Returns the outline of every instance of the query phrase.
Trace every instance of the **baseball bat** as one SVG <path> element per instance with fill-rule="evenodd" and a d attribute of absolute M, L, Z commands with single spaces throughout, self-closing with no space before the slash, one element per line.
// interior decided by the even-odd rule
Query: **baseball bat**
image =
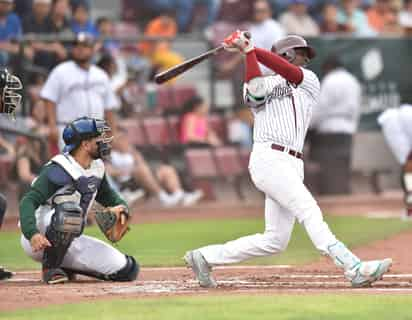
<path fill-rule="evenodd" d="M 201 62 L 205 60 L 223 50 L 224 46 L 219 46 L 204 53 L 181 63 L 162 72 L 155 75 L 155 83 L 161 84 L 183 73 L 192 68 Z"/>

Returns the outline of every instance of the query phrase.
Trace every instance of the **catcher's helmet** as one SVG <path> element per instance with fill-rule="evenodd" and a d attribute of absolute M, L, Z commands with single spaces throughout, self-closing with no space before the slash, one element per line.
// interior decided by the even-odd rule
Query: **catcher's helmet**
<path fill-rule="evenodd" d="M 23 88 L 22 84 L 20 80 L 17 76 L 13 75 L 6 69 L 2 69 L 0 72 L 0 82 L 1 98 L 0 113 L 14 114 L 14 113 L 21 103 L 22 96 L 17 91 Z"/>
<path fill-rule="evenodd" d="M 313 59 L 316 55 L 315 49 L 308 45 L 306 41 L 303 37 L 295 35 L 291 35 L 277 41 L 272 47 L 272 51 L 280 55 L 285 56 L 289 60 L 293 60 L 295 56 L 295 52 L 294 49 L 302 48 L 307 50 L 308 56 L 309 59 Z"/>
<path fill-rule="evenodd" d="M 109 133 L 111 129 L 107 124 L 105 120 L 96 119 L 88 117 L 82 117 L 73 121 L 64 128 L 63 134 L 63 138 L 65 145 L 63 152 L 66 153 L 70 153 L 78 147 L 82 141 L 87 140 L 98 137 L 102 139 L 98 141 L 99 153 L 100 157 L 103 158 L 110 154 L 111 148 L 110 144 L 113 138 Z"/>

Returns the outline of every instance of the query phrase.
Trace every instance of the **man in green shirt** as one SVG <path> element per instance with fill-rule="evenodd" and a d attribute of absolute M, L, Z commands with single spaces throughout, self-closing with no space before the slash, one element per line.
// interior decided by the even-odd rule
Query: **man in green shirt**
<path fill-rule="evenodd" d="M 43 168 L 40 174 L 32 184 L 31 188 L 20 203 L 20 220 L 22 235 L 22 246 L 27 255 L 42 263 L 43 281 L 49 284 L 67 282 L 72 274 L 83 274 L 104 280 L 117 281 L 132 281 L 136 279 L 139 270 L 138 265 L 133 257 L 126 255 L 109 245 L 92 237 L 82 235 L 88 212 L 94 200 L 106 207 L 110 207 L 114 211 L 127 211 L 127 204 L 110 186 L 106 177 L 104 164 L 102 160 L 110 154 L 112 137 L 105 121 L 86 117 L 74 120 L 63 130 L 63 138 L 65 145 L 63 153 L 52 158 Z"/>

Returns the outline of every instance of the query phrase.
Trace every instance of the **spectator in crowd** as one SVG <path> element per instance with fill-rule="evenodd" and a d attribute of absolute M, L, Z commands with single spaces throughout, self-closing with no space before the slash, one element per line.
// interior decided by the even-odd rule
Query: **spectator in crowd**
<path fill-rule="evenodd" d="M 33 62 L 37 66 L 43 67 L 47 70 L 49 70 L 67 57 L 67 51 L 61 43 L 57 42 L 46 42 L 35 40 L 30 45 L 34 53 L 34 58 Z M 23 32 L 26 34 L 50 34 L 51 30 L 48 17 L 50 13 L 52 0 L 33 0 L 33 4 L 32 13 L 24 18 L 23 23 Z"/>
<path fill-rule="evenodd" d="M 253 12 L 253 20 L 250 26 L 249 30 L 252 36 L 253 41 L 256 46 L 264 49 L 271 50 L 274 42 L 281 38 L 285 37 L 285 31 L 281 25 L 277 21 L 272 18 L 272 13 L 271 8 L 267 0 L 258 0 L 254 3 Z M 260 65 L 261 69 L 266 73 L 273 73 L 263 65 Z M 240 59 L 241 55 L 236 55 L 236 59 Z"/>
<path fill-rule="evenodd" d="M 91 60 L 94 54 L 95 41 L 93 37 L 84 33 L 79 33 L 76 37 L 71 54 L 73 59 L 62 63 L 55 67 L 50 74 L 41 92 L 41 96 L 44 100 L 47 108 L 48 120 L 50 131 L 49 137 L 51 141 L 59 142 L 61 147 L 63 146 L 62 135 L 62 131 L 65 125 L 79 117 L 86 116 L 103 119 L 106 119 L 115 134 L 116 123 L 114 110 L 119 108 L 119 102 L 111 86 L 109 77 L 102 69 L 92 64 Z"/>
<path fill-rule="evenodd" d="M 339 23 L 337 17 L 338 9 L 336 5 L 332 3 L 325 3 L 322 9 L 322 14 L 321 19 L 320 30 L 322 34 L 338 34 L 352 32 L 351 27 L 345 24 Z"/>
<path fill-rule="evenodd" d="M 177 53 L 171 50 L 170 41 L 164 40 L 158 40 L 160 41 L 148 42 L 143 42 L 139 47 L 140 50 L 145 57 L 151 61 L 154 69 L 154 73 L 167 69 L 182 62 L 183 58 Z M 145 36 L 174 38 L 177 33 L 177 25 L 173 18 L 169 15 L 164 14 L 155 18 L 148 23 L 144 32 Z"/>
<path fill-rule="evenodd" d="M 180 120 L 180 142 L 193 147 L 220 146 L 222 143 L 216 133 L 209 127 L 208 120 L 209 105 L 199 96 L 194 96 L 185 103 Z"/>
<path fill-rule="evenodd" d="M 22 24 L 24 33 L 47 33 L 48 31 L 47 18 L 50 12 L 51 6 L 51 0 L 33 0 L 32 11 L 23 18 Z"/>
<path fill-rule="evenodd" d="M 143 0 L 143 5 L 158 14 L 162 14 L 168 11 L 175 11 L 178 27 L 179 32 L 188 32 L 192 21 L 194 10 L 197 5 L 202 5 L 206 6 L 207 10 L 207 19 L 206 26 L 211 25 L 215 20 L 218 14 L 220 5 L 220 0 Z"/>
<path fill-rule="evenodd" d="M 49 15 L 48 21 L 50 32 L 58 34 L 72 34 L 71 29 L 70 22 L 67 15 L 70 9 L 68 0 L 54 0 L 53 3 L 50 16 Z"/>
<path fill-rule="evenodd" d="M 286 12 L 285 12 L 280 16 L 279 20 L 281 24 L 285 29 L 288 34 L 294 34 L 304 36 L 317 36 L 319 33 L 319 28 L 317 24 L 314 20 L 308 13 L 308 5 L 306 0 L 292 0 Z"/>
<path fill-rule="evenodd" d="M 106 38 L 108 38 L 103 41 L 103 47 L 104 51 L 106 51 L 112 54 L 117 54 L 118 51 L 120 47 L 120 45 L 118 41 L 111 39 L 109 39 L 113 37 L 113 23 L 110 18 L 105 17 L 101 17 L 97 19 L 96 24 L 98 32 L 100 37 Z"/>
<path fill-rule="evenodd" d="M 32 181 L 37 177 L 40 172 L 43 163 L 41 155 L 42 155 L 41 145 L 38 140 L 30 141 L 24 137 L 19 137 L 16 142 L 16 171 L 18 186 L 18 196 L 19 202 L 23 196 L 30 188 Z M 32 133 L 37 133 L 35 129 Z"/>
<path fill-rule="evenodd" d="M 338 13 L 338 23 L 348 26 L 353 35 L 362 37 L 369 36 L 375 36 L 376 32 L 369 26 L 367 17 L 363 11 L 359 8 L 359 4 L 358 0 L 341 0 L 341 7 Z"/>
<path fill-rule="evenodd" d="M 368 25 L 378 33 L 382 33 L 384 30 L 386 25 L 391 22 L 393 13 L 392 10 L 393 0 L 376 0 L 374 4 L 367 10 Z"/>
<path fill-rule="evenodd" d="M 404 28 L 406 34 L 408 35 L 412 35 L 412 0 L 405 0 L 404 3 L 403 9 L 400 11 L 399 16 L 399 23 L 402 28 Z"/>
<path fill-rule="evenodd" d="M 118 134 L 113 143 L 113 149 L 111 155 L 110 165 L 107 167 L 109 174 L 117 180 L 120 184 L 120 190 L 122 191 L 133 183 L 141 186 L 144 190 L 157 197 L 162 204 L 169 207 L 181 204 L 188 206 L 195 204 L 201 199 L 203 195 L 201 191 L 197 190 L 193 192 L 185 192 L 182 188 L 180 180 L 175 168 L 169 165 L 162 164 L 153 172 L 143 157 L 132 145 L 128 140 L 127 136 L 123 130 L 119 129 Z"/>
<path fill-rule="evenodd" d="M 15 0 L 14 3 L 14 11 L 20 18 L 24 17 L 31 12 L 32 6 L 32 1 L 34 0 Z"/>
<path fill-rule="evenodd" d="M 89 11 L 89 7 L 86 3 L 80 2 L 72 6 L 72 13 L 71 30 L 76 34 L 82 32 L 90 34 L 94 37 L 98 37 L 98 31 L 92 20 L 90 18 Z"/>
<path fill-rule="evenodd" d="M 12 12 L 13 8 L 13 0 L 0 0 L 0 66 L 4 67 L 8 65 L 10 60 L 10 55 L 16 55 L 19 51 L 19 46 L 16 40 L 20 38 L 22 34 L 22 29 L 21 22 L 19 18 L 16 14 Z M 32 57 L 32 52 L 28 50 L 25 52 L 28 57 Z"/>
<path fill-rule="evenodd" d="M 253 12 L 253 7 L 256 0 L 221 0 L 220 10 L 218 16 L 216 20 L 237 25 L 250 21 L 251 12 Z"/>
<path fill-rule="evenodd" d="M 321 88 L 319 102 L 312 118 L 311 127 L 314 131 L 311 146 L 311 158 L 317 162 L 321 168 L 319 180 L 319 190 L 321 194 L 345 194 L 350 192 L 350 176 L 352 148 L 352 139 L 357 129 L 360 111 L 361 101 L 361 86 L 358 80 L 349 72 L 345 69 L 337 56 L 329 56 L 323 64 L 324 77 L 321 83 Z"/>
<path fill-rule="evenodd" d="M 248 107 L 244 106 L 235 109 L 235 113 L 233 118 L 228 122 L 228 138 L 230 142 L 238 144 L 243 148 L 251 150 L 253 142 L 252 137 L 253 116 Z"/>

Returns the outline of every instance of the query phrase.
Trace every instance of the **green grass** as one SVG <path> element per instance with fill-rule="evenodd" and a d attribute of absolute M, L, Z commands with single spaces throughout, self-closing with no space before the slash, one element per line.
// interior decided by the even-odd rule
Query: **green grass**
<path fill-rule="evenodd" d="M 183 265 L 181 258 L 186 250 L 209 244 L 220 243 L 246 235 L 263 231 L 263 219 L 229 219 L 223 220 L 183 221 L 168 223 L 134 225 L 131 230 L 117 246 L 121 251 L 135 256 L 142 266 L 168 266 Z M 382 239 L 408 229 L 412 229 L 412 223 L 408 223 L 395 219 L 374 219 L 359 217 L 328 217 L 327 220 L 331 228 L 337 236 L 351 247 L 365 244 L 375 240 Z M 303 264 L 319 258 L 319 253 L 315 250 L 303 229 L 300 225 L 296 224 L 290 245 L 287 251 L 281 255 L 252 260 L 246 263 L 257 264 Z M 1 264 L 15 270 L 33 268 L 38 268 L 38 265 L 26 257 L 20 245 L 20 235 L 16 232 L 0 232 L 0 250 Z M 88 228 L 86 233 L 102 239 L 102 234 L 96 227 Z"/>
<path fill-rule="evenodd" d="M 0 313 L 0 319 L 15 320 L 40 320 L 55 319 L 68 320 L 72 319 L 103 320 L 115 319 L 122 320 L 147 320 L 156 319 L 179 320 L 189 319 L 210 320 L 214 319 L 219 320 L 231 319 L 242 320 L 256 319 L 261 320 L 282 320 L 286 319 L 295 320 L 319 320 L 323 319 L 344 320 L 350 319 L 363 320 L 394 319 L 398 320 L 411 319 L 412 296 L 388 295 L 305 295 L 301 296 L 291 295 L 280 295 L 275 296 L 233 296 L 154 298 L 103 301 L 90 303 L 72 304 L 12 312 Z"/>

